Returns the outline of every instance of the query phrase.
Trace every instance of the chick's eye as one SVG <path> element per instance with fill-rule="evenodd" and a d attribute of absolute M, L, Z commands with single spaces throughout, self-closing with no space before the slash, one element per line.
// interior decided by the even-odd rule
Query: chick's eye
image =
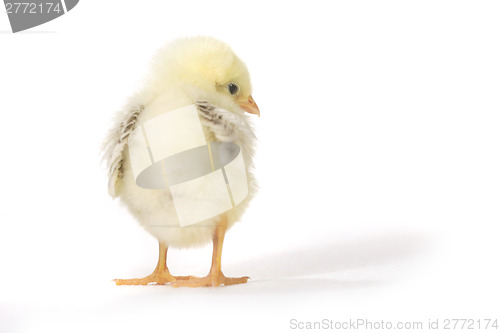
<path fill-rule="evenodd" d="M 239 86 L 237 84 L 233 83 L 229 83 L 227 86 L 227 88 L 230 94 L 232 95 L 236 95 L 239 91 Z"/>

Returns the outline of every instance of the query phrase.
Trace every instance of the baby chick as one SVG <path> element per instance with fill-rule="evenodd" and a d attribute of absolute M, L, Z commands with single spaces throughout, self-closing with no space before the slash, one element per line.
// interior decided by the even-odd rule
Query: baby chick
<path fill-rule="evenodd" d="M 131 213 L 148 232 L 159 240 L 159 259 L 156 269 L 147 277 L 136 279 L 115 279 L 116 285 L 144 285 L 152 283 L 194 287 L 227 285 L 247 282 L 248 277 L 229 278 L 224 276 L 221 270 L 221 256 L 223 240 L 226 232 L 242 215 L 256 191 L 256 182 L 252 173 L 255 138 L 249 123 L 249 113 L 261 116 L 260 112 L 251 95 L 252 90 L 248 71 L 245 65 L 226 44 L 213 38 L 205 37 L 195 37 L 176 40 L 159 51 L 152 63 L 152 68 L 143 88 L 131 98 L 122 111 L 117 114 L 114 125 L 106 138 L 103 147 L 104 154 L 103 158 L 107 163 L 109 174 L 108 191 L 113 198 L 119 197 Z M 142 188 L 137 185 L 132 172 L 127 143 L 127 139 L 134 129 L 142 123 L 163 113 L 191 104 L 196 104 L 207 142 L 232 142 L 240 146 L 247 170 L 248 192 L 246 199 L 237 206 L 217 217 L 188 226 L 180 227 L 177 220 L 170 190 L 155 190 Z M 206 244 L 211 240 L 213 244 L 212 266 L 207 277 L 172 276 L 165 263 L 168 247 L 184 248 Z"/>

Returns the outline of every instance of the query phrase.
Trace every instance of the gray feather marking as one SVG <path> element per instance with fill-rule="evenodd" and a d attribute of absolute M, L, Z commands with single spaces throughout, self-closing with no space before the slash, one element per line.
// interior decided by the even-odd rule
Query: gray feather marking
<path fill-rule="evenodd" d="M 124 114 L 123 120 L 118 122 L 118 125 L 109 134 L 103 147 L 104 153 L 103 158 L 107 163 L 109 181 L 108 179 L 108 193 L 114 198 L 118 195 L 117 190 L 117 183 L 119 179 L 123 178 L 123 152 L 127 145 L 128 138 L 133 131 L 137 126 L 138 118 L 144 108 L 141 104 L 139 106 L 132 108 Z"/>

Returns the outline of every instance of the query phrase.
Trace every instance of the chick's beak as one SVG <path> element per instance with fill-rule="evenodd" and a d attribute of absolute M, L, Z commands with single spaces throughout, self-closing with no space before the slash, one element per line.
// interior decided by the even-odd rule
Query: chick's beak
<path fill-rule="evenodd" d="M 249 96 L 248 100 L 244 101 L 241 101 L 238 103 L 240 107 L 244 110 L 249 113 L 258 115 L 260 118 L 260 111 L 252 96 Z"/>

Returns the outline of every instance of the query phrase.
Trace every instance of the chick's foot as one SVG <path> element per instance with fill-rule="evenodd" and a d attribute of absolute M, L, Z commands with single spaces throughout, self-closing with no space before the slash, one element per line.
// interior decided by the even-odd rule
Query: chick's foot
<path fill-rule="evenodd" d="M 172 282 L 172 286 L 177 288 L 178 287 L 216 287 L 222 285 L 229 285 L 246 283 L 249 278 L 248 276 L 240 277 L 227 277 L 221 273 L 210 273 L 204 277 L 191 277 L 187 279 L 181 280 L 177 280 Z"/>
<path fill-rule="evenodd" d="M 170 283 L 176 281 L 176 277 L 172 276 L 168 271 L 163 271 L 161 272 L 155 271 L 148 276 L 143 278 L 133 279 L 114 279 L 116 285 L 147 285 L 151 283 L 155 283 L 159 285 Z M 185 278 L 189 278 L 187 277 L 179 277 L 180 279 Z"/>

